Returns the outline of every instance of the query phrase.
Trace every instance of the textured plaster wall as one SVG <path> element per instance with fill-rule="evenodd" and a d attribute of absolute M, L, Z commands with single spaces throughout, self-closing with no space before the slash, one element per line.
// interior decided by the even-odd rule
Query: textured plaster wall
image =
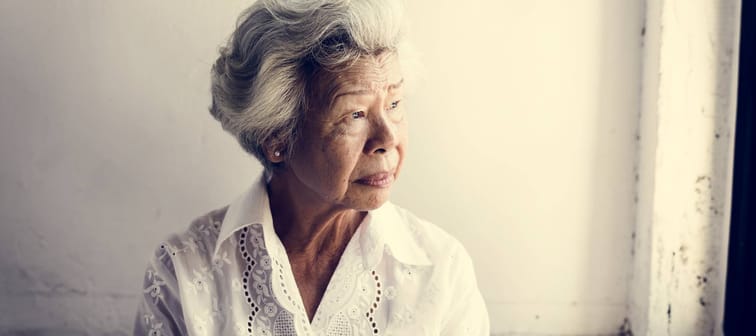
<path fill-rule="evenodd" d="M 465 1 L 408 2 L 414 38 L 425 62 L 423 82 L 408 100 L 411 138 L 408 163 L 394 193 L 394 201 L 435 222 L 462 240 L 475 260 L 480 284 L 491 314 L 493 332 L 503 334 L 610 334 L 619 332 L 627 315 L 628 276 L 632 268 L 634 169 L 640 92 L 642 8 L 640 2 L 615 0 Z M 219 44 L 232 29 L 235 18 L 248 1 L 38 1 L 0 0 L 0 311 L 0 334 L 113 335 L 129 333 L 146 258 L 166 234 L 184 229 L 192 218 L 229 202 L 248 185 L 260 169 L 208 115 L 208 72 Z"/>
<path fill-rule="evenodd" d="M 686 1 L 649 1 L 646 9 L 642 106 L 639 137 L 638 196 L 638 217 L 634 245 L 635 257 L 629 299 L 629 324 L 636 335 L 721 335 L 726 273 L 726 256 L 729 224 L 737 82 L 737 63 L 740 14 L 740 1 Z"/>

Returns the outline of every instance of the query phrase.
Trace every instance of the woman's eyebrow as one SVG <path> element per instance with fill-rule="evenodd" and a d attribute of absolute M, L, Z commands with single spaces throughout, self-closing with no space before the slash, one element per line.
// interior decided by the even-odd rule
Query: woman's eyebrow
<path fill-rule="evenodd" d="M 343 92 L 338 94 L 334 97 L 334 101 L 341 97 L 349 95 L 363 95 L 370 94 L 374 92 L 374 90 L 366 89 L 360 89 L 351 91 L 345 92 Z"/>
<path fill-rule="evenodd" d="M 371 94 L 375 91 L 374 90 L 367 88 L 363 88 L 355 90 L 340 93 L 335 96 L 334 95 L 333 101 L 335 101 L 340 97 L 348 95 L 362 95 Z M 403 77 L 396 83 L 388 85 L 386 88 L 387 91 L 391 91 L 397 89 L 401 87 L 404 81 Z"/>
<path fill-rule="evenodd" d="M 397 83 L 389 85 L 388 88 L 389 91 L 397 89 L 401 87 L 404 81 L 404 78 L 401 78 Z"/>

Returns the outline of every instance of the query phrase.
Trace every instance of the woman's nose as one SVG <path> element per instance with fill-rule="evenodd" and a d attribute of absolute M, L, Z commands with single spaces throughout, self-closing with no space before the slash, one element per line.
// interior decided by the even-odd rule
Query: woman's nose
<path fill-rule="evenodd" d="M 393 148 L 397 145 L 398 133 L 398 125 L 390 120 L 384 110 L 372 123 L 371 134 L 366 147 L 368 154 L 382 154 Z"/>

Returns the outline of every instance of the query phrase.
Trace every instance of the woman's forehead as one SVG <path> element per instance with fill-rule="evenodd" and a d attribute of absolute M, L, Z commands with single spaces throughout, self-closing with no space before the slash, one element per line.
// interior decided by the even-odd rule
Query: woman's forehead
<path fill-rule="evenodd" d="M 386 91 L 401 84 L 402 78 L 401 69 L 397 57 L 392 53 L 378 56 L 366 56 L 359 59 L 350 67 L 337 73 L 331 79 L 334 86 L 333 97 L 347 91 L 361 90 L 366 91 Z"/>

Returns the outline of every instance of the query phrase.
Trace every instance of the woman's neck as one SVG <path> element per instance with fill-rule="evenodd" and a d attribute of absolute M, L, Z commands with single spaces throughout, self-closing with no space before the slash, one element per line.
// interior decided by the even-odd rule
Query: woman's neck
<path fill-rule="evenodd" d="M 268 185 L 269 200 L 276 233 L 290 256 L 294 255 L 308 259 L 315 260 L 320 256 L 340 256 L 344 249 L 367 212 L 362 212 L 351 209 L 340 208 L 320 203 L 306 197 L 303 193 L 294 191 L 283 181 L 274 177 Z"/>

